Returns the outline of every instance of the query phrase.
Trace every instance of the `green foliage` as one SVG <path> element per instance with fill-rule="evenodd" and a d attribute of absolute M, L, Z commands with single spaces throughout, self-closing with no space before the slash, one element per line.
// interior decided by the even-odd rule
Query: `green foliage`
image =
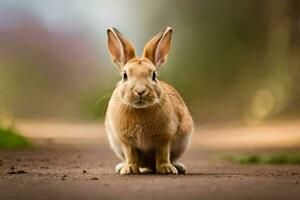
<path fill-rule="evenodd" d="M 27 148 L 32 147 L 32 145 L 30 141 L 24 137 L 20 135 L 17 131 L 11 128 L 1 128 L 0 126 L 0 149 L 14 149 Z"/>
<path fill-rule="evenodd" d="M 263 154 L 254 154 L 234 155 L 229 155 L 224 157 L 225 159 L 230 161 L 234 163 L 241 164 L 277 164 L 300 164 L 300 153 L 294 152 L 287 152 L 283 153 Z"/>

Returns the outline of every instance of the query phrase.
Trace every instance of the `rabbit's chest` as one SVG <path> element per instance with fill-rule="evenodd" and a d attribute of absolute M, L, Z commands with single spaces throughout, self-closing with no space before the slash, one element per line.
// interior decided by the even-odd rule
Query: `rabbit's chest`
<path fill-rule="evenodd" d="M 146 110 L 140 111 L 133 110 L 121 113 L 116 110 L 110 117 L 113 126 L 117 137 L 121 141 L 125 143 L 129 143 L 130 145 L 145 150 L 153 148 L 158 142 L 161 138 L 168 137 L 174 134 L 177 128 L 176 123 L 172 120 L 171 113 L 162 112 L 158 112 L 154 113 Z"/>
<path fill-rule="evenodd" d="M 152 124 L 142 123 L 135 123 L 133 124 L 128 124 L 124 127 L 120 127 L 120 137 L 127 142 L 136 147 L 140 149 L 144 149 L 146 150 L 151 148 L 155 145 L 154 142 L 154 138 L 160 137 L 168 133 L 162 129 L 159 128 L 159 125 L 153 126 Z"/>

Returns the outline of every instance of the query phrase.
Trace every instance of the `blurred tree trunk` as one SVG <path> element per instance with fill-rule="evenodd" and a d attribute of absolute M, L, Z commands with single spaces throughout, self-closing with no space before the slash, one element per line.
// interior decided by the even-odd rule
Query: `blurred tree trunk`
<path fill-rule="evenodd" d="M 289 2 L 289 6 L 287 12 L 288 17 L 290 22 L 290 47 L 291 53 L 294 57 L 296 55 L 293 55 L 298 53 L 299 56 L 300 38 L 300 1 L 298 0 L 290 0 Z"/>
<path fill-rule="evenodd" d="M 286 96 L 285 97 L 286 99 L 284 105 L 278 106 L 281 107 L 278 111 L 279 112 L 283 111 L 288 112 L 294 112 L 300 109 L 300 104 L 296 101 L 300 95 L 300 90 L 298 86 L 300 82 L 299 68 L 300 62 L 299 56 L 300 56 L 300 0 L 296 0 L 274 1 L 270 0 L 268 5 L 269 9 L 269 46 L 267 62 L 269 61 L 272 63 L 269 63 L 273 70 L 280 70 L 285 75 L 284 79 L 288 80 L 282 80 L 281 84 L 286 85 L 283 87 Z"/>
<path fill-rule="evenodd" d="M 295 85 L 299 85 L 300 83 L 300 32 L 300 1 L 298 0 L 290 0 L 289 5 L 288 12 L 287 12 L 290 22 L 290 34 L 289 47 L 289 51 L 291 67 L 293 67 L 293 73 L 295 77 Z M 300 88 L 296 86 L 297 94 L 299 97 L 300 95 Z M 298 107 L 300 107 L 299 104 L 298 102 Z"/>

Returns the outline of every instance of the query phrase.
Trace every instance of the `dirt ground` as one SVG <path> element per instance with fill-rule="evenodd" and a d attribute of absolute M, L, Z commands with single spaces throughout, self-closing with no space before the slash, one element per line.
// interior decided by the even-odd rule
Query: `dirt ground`
<path fill-rule="evenodd" d="M 33 140 L 36 145 L 34 149 L 24 150 L 12 150 L 8 151 L 0 150 L 0 199 L 36 199 L 40 200 L 47 199 L 220 199 L 224 200 L 229 199 L 300 199 L 300 166 L 278 165 L 235 165 L 219 159 L 220 155 L 232 152 L 264 152 L 288 150 L 297 151 L 299 146 L 300 138 L 300 123 L 282 124 L 275 126 L 266 126 L 251 128 L 197 128 L 190 147 L 180 161 L 186 165 L 189 172 L 185 175 L 168 176 L 158 175 L 139 175 L 121 176 L 114 173 L 114 167 L 118 160 L 108 146 L 102 126 L 94 125 L 55 124 L 27 123 L 18 125 L 22 132 Z M 253 134 L 262 133 L 253 138 Z"/>

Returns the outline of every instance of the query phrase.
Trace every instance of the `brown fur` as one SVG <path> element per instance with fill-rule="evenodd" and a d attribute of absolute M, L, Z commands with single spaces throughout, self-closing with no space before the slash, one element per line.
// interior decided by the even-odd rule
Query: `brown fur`
<path fill-rule="evenodd" d="M 113 34 L 109 32 L 116 29 L 108 29 L 109 44 L 109 49 L 113 49 L 111 52 L 113 60 L 126 60 L 125 64 L 119 65 L 121 72 L 126 73 L 129 79 L 119 81 L 110 100 L 107 111 L 105 123 L 110 144 L 114 151 L 125 163 L 117 166 L 117 171 L 122 174 L 138 173 L 143 172 L 150 172 L 154 170 L 158 173 L 166 173 L 177 174 L 180 169 L 184 169 L 182 165 L 172 165 L 184 152 L 193 129 L 193 122 L 189 112 L 183 100 L 177 91 L 173 87 L 162 81 L 158 80 L 153 80 L 153 73 L 155 73 L 161 64 L 165 62 L 170 47 L 171 33 L 171 29 L 168 27 L 164 33 L 159 34 L 146 45 L 144 52 L 148 52 L 141 58 L 136 58 L 135 55 L 129 58 L 123 55 L 134 55 L 131 53 L 121 52 L 130 49 L 134 51 L 132 46 L 119 48 L 125 44 L 121 42 L 116 44 L 109 41 L 119 41 L 119 39 L 109 37 L 118 37 L 119 32 Z M 125 45 L 132 45 L 128 41 Z M 143 95 L 137 94 L 142 91 Z"/>

